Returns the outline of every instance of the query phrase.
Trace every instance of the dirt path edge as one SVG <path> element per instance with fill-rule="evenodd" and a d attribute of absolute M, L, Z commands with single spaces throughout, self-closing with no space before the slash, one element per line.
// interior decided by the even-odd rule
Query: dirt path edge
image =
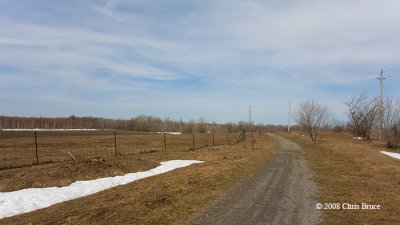
<path fill-rule="evenodd" d="M 315 195 L 317 190 L 317 186 L 312 180 L 312 172 L 309 168 L 303 154 L 301 147 L 295 143 L 275 134 L 268 134 L 278 143 L 278 147 L 273 151 L 271 156 L 257 172 L 254 176 L 237 185 L 232 192 L 219 199 L 202 214 L 195 217 L 192 223 L 200 225 L 230 225 L 239 224 L 243 225 L 274 224 L 305 224 L 309 225 L 316 224 L 320 221 L 320 213 L 316 208 L 316 204 Z"/>

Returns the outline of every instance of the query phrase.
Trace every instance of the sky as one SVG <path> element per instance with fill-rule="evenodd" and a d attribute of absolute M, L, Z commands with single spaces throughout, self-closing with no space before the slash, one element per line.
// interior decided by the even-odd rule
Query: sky
<path fill-rule="evenodd" d="M 293 113 L 301 102 L 311 100 L 328 106 L 339 120 L 346 120 L 346 105 L 342 102 L 365 91 L 369 96 L 379 96 L 379 82 L 377 78 L 382 68 L 386 79 L 383 84 L 385 96 L 400 97 L 398 86 L 400 82 L 400 30 L 398 26 L 400 19 L 400 1 L 392 0 L 280 0 L 121 0 L 68 0 L 0 0 L 0 115 L 59 117 L 72 115 L 128 119 L 138 115 L 146 115 L 185 120 L 203 118 L 208 121 L 221 123 L 247 121 L 250 104 L 252 108 L 252 118 L 255 123 L 276 124 L 286 124 L 288 120 L 288 102 L 290 98 Z"/>

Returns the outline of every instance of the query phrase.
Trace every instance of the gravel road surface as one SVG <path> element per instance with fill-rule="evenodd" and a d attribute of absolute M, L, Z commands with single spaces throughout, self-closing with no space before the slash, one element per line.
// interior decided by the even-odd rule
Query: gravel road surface
<path fill-rule="evenodd" d="M 254 176 L 235 187 L 233 192 L 219 199 L 201 215 L 195 218 L 193 223 L 199 225 L 257 225 L 266 224 L 279 225 L 283 224 L 298 225 L 305 224 L 310 225 L 318 223 L 320 215 L 315 206 L 317 202 L 315 201 L 316 185 L 311 179 L 312 174 L 305 161 L 302 150 L 299 145 L 275 134 L 268 134 L 277 141 L 279 145 L 273 152 L 271 156 Z"/>

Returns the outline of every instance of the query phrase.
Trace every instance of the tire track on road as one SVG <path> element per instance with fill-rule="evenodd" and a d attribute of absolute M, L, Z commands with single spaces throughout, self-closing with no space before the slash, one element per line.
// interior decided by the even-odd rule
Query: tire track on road
<path fill-rule="evenodd" d="M 302 150 L 299 145 L 275 134 L 269 134 L 279 145 L 273 152 L 270 158 L 257 172 L 254 176 L 243 182 L 236 187 L 233 192 L 216 201 L 206 212 L 199 216 L 194 220 L 194 224 L 199 225 L 237 225 L 290 224 L 303 224 L 312 225 L 318 222 L 320 215 L 319 211 L 315 207 L 316 201 L 313 199 L 316 192 L 316 186 L 312 179 L 312 174 L 305 161 Z"/>

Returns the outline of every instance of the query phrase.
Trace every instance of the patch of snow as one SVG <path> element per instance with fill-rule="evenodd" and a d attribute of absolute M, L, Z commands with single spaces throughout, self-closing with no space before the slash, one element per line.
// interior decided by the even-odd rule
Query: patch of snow
<path fill-rule="evenodd" d="M 182 133 L 180 132 L 158 132 L 156 133 L 161 134 L 165 133 L 166 134 L 179 135 Z"/>
<path fill-rule="evenodd" d="M 389 152 L 385 151 L 382 151 L 380 152 L 391 157 L 398 159 L 400 159 L 400 154 L 398 153 Z"/>
<path fill-rule="evenodd" d="M 353 139 L 358 140 L 363 140 L 363 137 L 353 137 Z"/>
<path fill-rule="evenodd" d="M 171 171 L 175 169 L 188 166 L 197 163 L 201 163 L 204 161 L 190 160 L 170 160 L 172 161 L 161 162 L 159 166 L 150 170 L 142 172 L 130 173 L 123 176 L 108 177 L 84 181 L 77 181 L 68 186 L 60 187 L 36 188 L 23 189 L 21 190 L 10 192 L 0 192 L 0 219 L 16 215 L 33 211 L 39 209 L 48 207 L 55 204 L 85 196 L 99 192 L 119 185 L 123 185 L 137 180 Z"/>
<path fill-rule="evenodd" d="M 36 128 L 32 129 L 0 129 L 3 131 L 97 131 L 97 129 L 45 129 Z"/>

